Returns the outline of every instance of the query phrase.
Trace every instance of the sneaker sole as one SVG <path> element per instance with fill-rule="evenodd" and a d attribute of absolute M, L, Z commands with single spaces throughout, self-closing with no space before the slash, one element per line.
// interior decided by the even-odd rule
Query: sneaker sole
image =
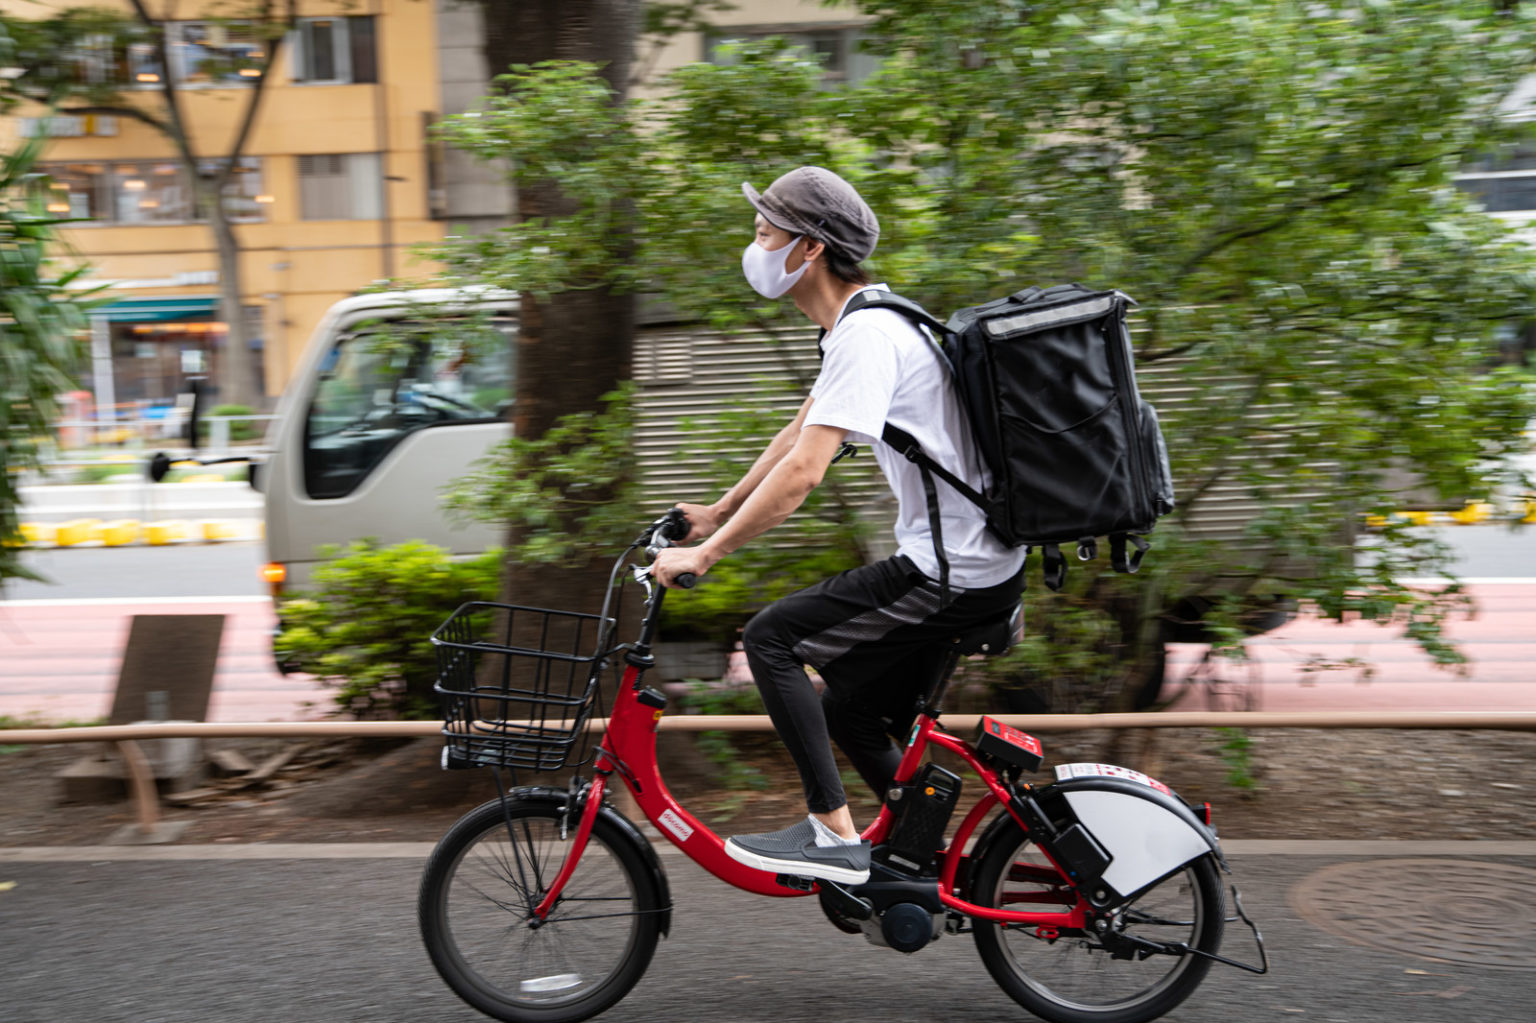
<path fill-rule="evenodd" d="M 819 864 L 804 860 L 783 860 L 754 853 L 728 840 L 723 845 L 728 856 L 747 866 L 773 873 L 827 880 L 849 884 L 861 884 L 869 880 L 870 870 L 859 871 L 828 864 Z"/>

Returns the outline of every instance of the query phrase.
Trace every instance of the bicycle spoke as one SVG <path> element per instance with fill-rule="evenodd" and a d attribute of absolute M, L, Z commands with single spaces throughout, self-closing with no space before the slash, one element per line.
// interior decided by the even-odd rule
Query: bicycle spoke
<path fill-rule="evenodd" d="M 452 859 L 440 868 L 438 893 L 429 896 L 429 948 L 440 971 L 472 1005 L 489 1004 L 500 1019 L 580 1019 L 591 1013 L 580 1007 L 614 998 L 635 981 L 654 948 L 662 906 L 657 905 L 651 888 L 637 885 L 643 865 L 637 853 L 620 854 L 602 828 L 596 828 L 546 920 L 535 921 L 532 910 L 549 894 L 545 888 L 568 858 L 573 835 L 566 827 L 564 808 L 550 803 L 526 804 L 513 798 L 506 805 L 487 804 Z"/>

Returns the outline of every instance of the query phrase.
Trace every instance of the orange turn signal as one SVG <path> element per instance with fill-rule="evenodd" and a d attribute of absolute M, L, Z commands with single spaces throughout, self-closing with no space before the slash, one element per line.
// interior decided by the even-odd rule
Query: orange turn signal
<path fill-rule="evenodd" d="M 263 565 L 260 570 L 260 575 L 263 581 L 267 583 L 275 596 L 286 579 L 286 567 L 283 563 L 270 562 Z"/>

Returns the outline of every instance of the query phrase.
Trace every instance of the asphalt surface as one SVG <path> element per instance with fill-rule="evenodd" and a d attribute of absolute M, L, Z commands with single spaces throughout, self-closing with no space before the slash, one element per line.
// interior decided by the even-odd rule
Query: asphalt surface
<path fill-rule="evenodd" d="M 332 1023 L 444 1023 L 482 1019 L 441 984 L 422 949 L 414 917 L 414 898 L 425 847 L 362 847 L 392 858 L 182 860 L 156 850 L 0 851 L 0 1015 L 10 1023 Z M 992 985 L 968 936 L 946 936 L 910 957 L 833 930 L 812 900 L 759 898 L 726 887 L 668 849 L 663 857 L 675 900 L 673 927 L 636 990 L 602 1018 L 615 1021 L 729 1020 L 738 1021 L 1001 1021 L 1033 1018 Z M 1305 922 L 1291 904 L 1297 884 L 1328 865 L 1376 859 L 1298 854 L 1305 842 L 1282 854 L 1230 856 L 1245 905 L 1264 933 L 1273 971 L 1262 977 L 1216 966 L 1192 999 L 1165 1019 L 1198 1023 L 1300 1018 L 1339 1023 L 1447 1023 L 1528 1020 L 1536 993 L 1536 960 L 1517 968 L 1435 962 L 1417 955 L 1362 946 Z M 1456 858 L 1431 849 L 1448 887 L 1462 886 L 1456 902 L 1478 906 L 1478 863 L 1536 868 L 1536 845 L 1525 843 L 1526 856 Z M 1246 931 L 1230 924 L 1223 952 L 1249 961 L 1254 949 Z M 1502 911 L 1529 939 L 1536 912 L 1528 898 Z M 283 850 L 216 848 L 206 855 L 284 855 Z M 1398 890 L 1400 900 L 1432 899 L 1433 892 Z M 1396 853 L 1412 856 L 1412 844 L 1398 843 Z"/>
<path fill-rule="evenodd" d="M 45 577 L 46 581 L 13 580 L 0 595 L 6 600 L 73 599 L 263 595 L 269 592 L 259 575 L 259 567 L 265 559 L 264 545 L 253 540 L 221 543 L 201 543 L 159 547 L 144 546 L 60 548 L 25 550 L 21 564 Z"/>

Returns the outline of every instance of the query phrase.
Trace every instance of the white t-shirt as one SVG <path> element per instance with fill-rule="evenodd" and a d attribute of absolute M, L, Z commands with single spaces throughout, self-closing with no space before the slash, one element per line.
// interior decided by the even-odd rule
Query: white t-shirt
<path fill-rule="evenodd" d="M 899 551 L 933 580 L 940 576 L 919 467 L 879 439 L 887 422 L 908 433 L 933 460 L 980 492 L 990 480 L 977 455 L 950 376 L 927 334 L 894 309 L 863 309 L 840 319 L 822 341 L 823 364 L 811 391 L 812 403 L 804 425 L 824 425 L 848 430 L 850 442 L 870 444 L 899 505 L 895 531 Z M 1025 558 L 1025 549 L 1007 547 L 986 530 L 984 512 L 935 475 L 944 547 L 950 568 L 950 585 L 963 589 L 1000 585 L 1018 572 Z"/>

